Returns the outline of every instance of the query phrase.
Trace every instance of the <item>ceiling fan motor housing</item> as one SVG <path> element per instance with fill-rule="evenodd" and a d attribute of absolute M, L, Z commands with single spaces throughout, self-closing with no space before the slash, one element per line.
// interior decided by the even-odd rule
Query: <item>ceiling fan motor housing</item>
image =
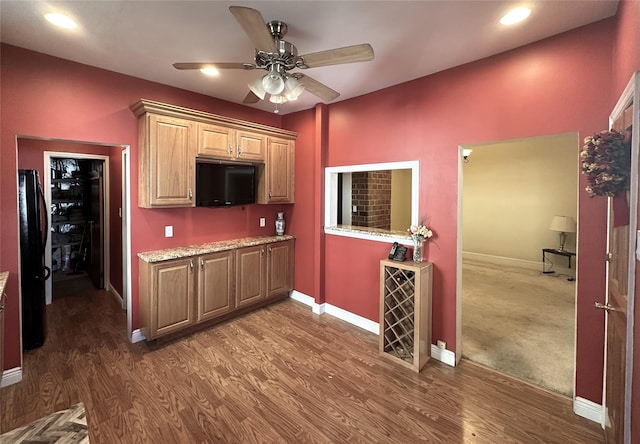
<path fill-rule="evenodd" d="M 276 64 L 280 65 L 285 68 L 286 71 L 296 67 L 297 49 L 294 45 L 286 41 L 276 39 L 275 41 L 278 51 L 277 53 L 273 53 L 257 50 L 255 57 L 256 67 L 268 70 L 271 65 Z"/>

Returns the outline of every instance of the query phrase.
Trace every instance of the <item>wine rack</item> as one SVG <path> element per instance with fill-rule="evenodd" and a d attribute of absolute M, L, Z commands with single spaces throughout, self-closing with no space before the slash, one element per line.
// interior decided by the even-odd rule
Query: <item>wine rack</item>
<path fill-rule="evenodd" d="M 380 264 L 380 326 L 379 349 L 382 356 L 389 358 L 417 372 L 421 370 L 428 360 L 431 346 L 431 298 L 432 264 L 427 262 L 400 262 L 388 260 L 382 260 Z"/>

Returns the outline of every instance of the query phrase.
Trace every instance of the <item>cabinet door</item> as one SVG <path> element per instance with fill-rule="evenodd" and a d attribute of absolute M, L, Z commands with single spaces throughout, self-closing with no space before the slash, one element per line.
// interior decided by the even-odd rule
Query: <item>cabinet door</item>
<path fill-rule="evenodd" d="M 265 162 L 266 178 L 266 192 L 267 190 L 266 202 L 259 203 L 294 203 L 294 166 L 295 162 L 294 155 L 294 142 L 280 139 L 269 139 L 267 147 L 267 158 Z"/>
<path fill-rule="evenodd" d="M 259 246 L 242 248 L 236 250 L 236 307 L 243 307 L 259 301 L 265 298 L 265 252 L 266 248 L 263 244 Z"/>
<path fill-rule="evenodd" d="M 235 254 L 234 250 L 200 256 L 198 259 L 199 264 L 198 279 L 198 299 L 197 320 L 198 322 L 214 318 L 230 311 L 234 308 L 234 304 L 235 300 L 233 291 L 234 287 L 235 270 L 234 263 Z"/>
<path fill-rule="evenodd" d="M 193 259 L 182 259 L 153 264 L 154 285 L 151 292 L 152 297 L 151 316 L 151 333 L 152 339 L 184 328 L 193 323 L 194 264 Z"/>
<path fill-rule="evenodd" d="M 237 146 L 236 155 L 238 159 L 241 159 L 255 161 L 264 161 L 265 157 L 265 153 L 266 137 L 262 135 L 246 131 L 242 131 L 238 130 L 236 134 L 236 140 Z"/>
<path fill-rule="evenodd" d="M 195 178 L 194 172 L 195 162 L 193 153 L 194 141 L 194 124 L 186 120 L 150 114 L 148 118 L 148 146 L 141 149 L 147 151 L 147 160 L 143 154 L 141 159 L 140 188 L 139 192 L 146 195 L 139 199 L 140 206 L 151 207 L 162 206 L 167 207 L 194 206 L 193 193 Z"/>
<path fill-rule="evenodd" d="M 235 154 L 234 139 L 235 135 L 235 131 L 225 127 L 210 124 L 198 123 L 198 131 L 197 154 L 200 156 L 206 156 L 229 159 L 233 158 Z"/>
<path fill-rule="evenodd" d="M 290 240 L 267 245 L 267 296 L 270 297 L 284 294 L 289 292 L 293 287 L 293 240 Z"/>

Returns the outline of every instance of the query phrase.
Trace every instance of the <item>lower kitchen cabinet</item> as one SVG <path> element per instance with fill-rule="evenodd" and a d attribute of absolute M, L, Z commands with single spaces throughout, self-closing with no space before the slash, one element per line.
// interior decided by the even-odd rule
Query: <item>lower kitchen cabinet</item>
<path fill-rule="evenodd" d="M 235 256 L 234 251 L 226 251 L 200 256 L 198 259 L 199 268 L 198 273 L 198 286 L 197 322 L 208 320 L 227 313 L 231 311 L 235 308 L 234 287 L 234 268 Z"/>
<path fill-rule="evenodd" d="M 293 240 L 281 242 L 267 245 L 267 297 L 271 297 L 276 296 L 292 288 L 293 278 L 293 254 L 294 250 Z"/>
<path fill-rule="evenodd" d="M 154 338 L 178 331 L 193 324 L 194 264 L 194 258 L 187 258 L 155 263 L 140 262 L 140 292 L 142 331 L 146 338 Z"/>
<path fill-rule="evenodd" d="M 148 341 L 172 333 L 178 332 L 198 323 L 204 323 L 234 313 L 264 302 L 268 299 L 288 294 L 293 287 L 294 240 L 290 238 L 285 240 L 200 254 L 176 259 L 170 259 L 153 262 L 145 259 L 146 253 L 141 253 L 139 282 L 140 296 L 140 330 Z"/>
<path fill-rule="evenodd" d="M 236 250 L 237 257 L 236 278 L 237 287 L 236 294 L 236 307 L 243 307 L 264 299 L 266 294 L 265 283 L 265 251 L 267 247 L 264 244 L 259 246 L 247 247 Z"/>

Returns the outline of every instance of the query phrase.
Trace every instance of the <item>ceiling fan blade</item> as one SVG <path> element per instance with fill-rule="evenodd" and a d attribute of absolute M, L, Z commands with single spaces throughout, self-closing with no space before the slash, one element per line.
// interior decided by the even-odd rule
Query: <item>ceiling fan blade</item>
<path fill-rule="evenodd" d="M 260 100 L 258 96 L 256 95 L 251 91 L 248 93 L 243 100 L 243 103 L 256 103 Z"/>
<path fill-rule="evenodd" d="M 257 50 L 272 53 L 278 52 L 273 38 L 266 25 L 266 23 L 261 14 L 258 10 L 246 7 L 236 6 L 230 6 L 229 9 L 239 23 L 254 45 Z"/>
<path fill-rule="evenodd" d="M 351 46 L 302 55 L 300 58 L 304 61 L 297 67 L 304 68 L 312 68 L 316 67 L 340 64 L 367 61 L 371 61 L 374 57 L 373 47 L 369 44 L 360 44 Z"/>
<path fill-rule="evenodd" d="M 193 63 L 187 62 L 182 63 L 173 63 L 174 68 L 181 70 L 200 69 L 212 68 L 221 69 L 237 69 L 250 70 L 255 68 L 255 64 L 245 63 L 213 63 L 215 62 L 199 63 L 195 62 Z"/>
<path fill-rule="evenodd" d="M 327 102 L 334 100 L 340 96 L 340 94 L 327 86 L 308 76 L 300 74 L 298 78 L 299 82 L 302 83 L 305 88 L 305 90 L 315 95 L 324 101 Z"/>

